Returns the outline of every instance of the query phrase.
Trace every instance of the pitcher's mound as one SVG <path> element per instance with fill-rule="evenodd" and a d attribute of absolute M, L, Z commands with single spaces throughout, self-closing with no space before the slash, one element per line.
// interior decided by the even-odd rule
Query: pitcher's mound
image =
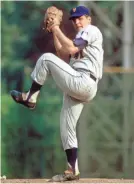
<path fill-rule="evenodd" d="M 101 184 L 105 183 L 105 184 L 113 183 L 117 184 L 120 183 L 124 184 L 122 183 L 132 183 L 134 184 L 134 180 L 128 179 L 103 179 L 95 178 L 97 179 L 87 178 L 81 178 L 81 179 L 77 181 L 63 182 L 66 183 L 76 183 L 74 184 L 78 183 L 97 184 Z M 48 179 L 1 179 L 1 183 L 46 183 L 50 180 Z M 51 183 L 49 182 L 49 184 L 53 184 Z M 62 182 L 59 183 L 62 184 Z M 56 183 L 55 181 L 54 183 Z"/>

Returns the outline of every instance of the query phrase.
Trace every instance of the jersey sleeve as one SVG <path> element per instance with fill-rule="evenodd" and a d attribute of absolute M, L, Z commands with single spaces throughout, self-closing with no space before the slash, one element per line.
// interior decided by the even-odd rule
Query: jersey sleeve
<path fill-rule="evenodd" d="M 76 38 L 80 38 L 84 40 L 89 44 L 90 44 L 97 40 L 98 38 L 99 31 L 96 27 L 92 26 L 89 26 L 88 28 L 79 33 L 76 37 Z"/>
<path fill-rule="evenodd" d="M 87 41 L 80 37 L 81 38 L 78 38 L 74 39 L 73 43 L 75 43 L 73 44 L 81 50 L 85 48 L 83 47 L 86 47 L 88 43 Z"/>
<path fill-rule="evenodd" d="M 92 31 L 87 30 L 85 31 L 81 34 L 81 38 L 86 41 L 87 41 L 88 44 L 90 44 L 96 40 L 96 32 L 94 32 L 91 30 Z"/>

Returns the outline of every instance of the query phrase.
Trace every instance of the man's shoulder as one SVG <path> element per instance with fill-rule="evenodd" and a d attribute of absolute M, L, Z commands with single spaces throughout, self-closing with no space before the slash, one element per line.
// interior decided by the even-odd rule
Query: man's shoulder
<path fill-rule="evenodd" d="M 75 39 L 80 38 L 85 39 L 83 40 L 88 40 L 88 41 L 93 38 L 102 38 L 102 34 L 98 27 L 93 25 L 88 25 L 87 27 L 78 32 L 75 38 Z"/>
<path fill-rule="evenodd" d="M 89 24 L 91 25 L 88 25 L 87 29 L 88 31 L 92 31 L 101 32 L 99 28 L 97 26 L 93 25 Z"/>

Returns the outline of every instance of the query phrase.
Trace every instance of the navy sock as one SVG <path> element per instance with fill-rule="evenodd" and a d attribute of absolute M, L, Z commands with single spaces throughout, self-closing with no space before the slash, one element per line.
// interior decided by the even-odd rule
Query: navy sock
<path fill-rule="evenodd" d="M 42 86 L 43 85 L 41 85 L 36 82 L 34 80 L 29 91 L 29 94 L 27 100 L 29 100 L 34 93 L 38 91 L 40 91 L 40 90 Z"/>
<path fill-rule="evenodd" d="M 77 157 L 77 148 L 71 148 L 73 149 L 69 149 L 65 150 L 67 158 L 68 163 L 72 166 L 73 170 L 75 170 L 75 165 Z"/>
<path fill-rule="evenodd" d="M 31 86 L 30 91 L 32 93 L 34 93 L 40 90 L 42 86 L 42 85 L 39 84 L 34 81 L 33 82 Z"/>

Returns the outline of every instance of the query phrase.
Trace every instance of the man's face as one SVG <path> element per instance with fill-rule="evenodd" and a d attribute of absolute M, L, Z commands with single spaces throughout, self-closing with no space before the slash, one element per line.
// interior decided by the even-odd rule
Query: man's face
<path fill-rule="evenodd" d="M 83 28 L 90 24 L 91 24 L 91 17 L 90 16 L 86 16 L 84 15 L 80 17 L 76 17 L 72 19 L 72 21 L 73 25 L 77 32 L 78 31 L 79 31 Z"/>

